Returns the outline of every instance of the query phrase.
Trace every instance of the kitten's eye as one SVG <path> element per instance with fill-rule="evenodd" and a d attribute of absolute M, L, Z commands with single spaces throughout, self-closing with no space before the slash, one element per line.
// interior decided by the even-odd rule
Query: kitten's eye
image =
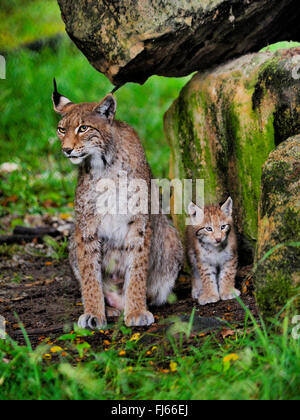
<path fill-rule="evenodd" d="M 221 228 L 221 230 L 225 230 L 227 226 L 228 225 L 222 225 Z"/>
<path fill-rule="evenodd" d="M 79 133 L 83 133 L 87 131 L 88 127 L 84 125 L 80 127 L 78 131 Z"/>
<path fill-rule="evenodd" d="M 208 232 L 212 232 L 213 231 L 212 227 L 206 227 L 206 229 Z"/>
<path fill-rule="evenodd" d="M 66 129 L 61 127 L 58 127 L 58 132 L 63 135 L 66 133 Z"/>

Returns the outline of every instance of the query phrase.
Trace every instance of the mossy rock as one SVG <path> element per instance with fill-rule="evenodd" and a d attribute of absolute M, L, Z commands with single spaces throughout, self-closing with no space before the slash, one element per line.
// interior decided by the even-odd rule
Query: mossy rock
<path fill-rule="evenodd" d="M 171 178 L 181 178 L 204 179 L 206 203 L 215 203 L 224 201 L 230 194 L 233 198 L 235 205 L 235 218 L 237 230 L 250 246 L 250 250 L 255 248 L 258 232 L 258 205 L 260 200 L 262 167 L 272 150 L 283 141 L 300 132 L 300 77 L 297 71 L 300 67 L 300 56 L 298 47 L 271 52 L 263 52 L 242 57 L 207 73 L 197 73 L 182 91 L 179 97 L 165 115 L 165 133 L 171 148 Z M 185 215 L 175 215 L 174 220 L 182 234 L 185 226 Z"/>
<path fill-rule="evenodd" d="M 248 1 L 226 0 L 85 0 L 58 0 L 67 32 L 80 50 L 84 53 L 92 65 L 107 76 L 116 86 L 129 82 L 144 83 L 151 75 L 174 76 L 184 76 L 196 71 L 205 70 L 219 63 L 254 51 L 258 51 L 268 44 L 284 40 L 299 40 L 299 0 L 282 0 L 278 1 L 262 0 Z"/>
<path fill-rule="evenodd" d="M 259 209 L 259 222 L 257 252 L 256 258 L 257 266 L 255 276 L 255 282 L 257 302 L 262 313 L 266 317 L 276 315 L 290 299 L 300 294 L 300 135 L 286 141 L 270 154 L 269 158 L 263 168 L 262 179 L 262 192 Z M 300 314 L 300 298 L 295 298 L 292 306 L 296 312 Z"/>

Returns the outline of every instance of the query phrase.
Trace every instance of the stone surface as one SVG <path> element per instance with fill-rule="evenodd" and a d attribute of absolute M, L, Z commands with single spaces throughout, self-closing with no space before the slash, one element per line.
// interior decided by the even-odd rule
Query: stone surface
<path fill-rule="evenodd" d="M 300 77 L 297 72 L 300 67 L 300 49 L 294 48 L 272 52 L 266 52 L 245 56 L 220 67 L 209 73 L 198 73 L 182 91 L 179 97 L 165 115 L 165 133 L 171 148 L 171 178 L 180 178 L 204 179 L 206 203 L 224 202 L 230 194 L 234 201 L 236 227 L 250 250 L 254 249 L 257 238 L 258 210 L 261 188 L 261 175 L 262 167 L 272 150 L 287 138 L 300 132 Z M 185 216 L 174 216 L 177 226 L 182 233 L 185 226 Z"/>
<path fill-rule="evenodd" d="M 259 308 L 265 317 L 277 315 L 287 302 L 291 298 L 300 292 L 300 135 L 286 141 L 270 154 L 269 158 L 263 168 L 262 181 L 262 193 L 259 210 L 259 224 L 257 254 L 256 259 L 258 264 L 255 275 L 256 297 Z M 300 313 L 300 301 L 298 297 L 292 306 Z"/>
<path fill-rule="evenodd" d="M 86 56 L 94 67 L 106 75 L 116 85 L 132 81 L 142 83 L 150 76 L 154 74 L 166 76 L 183 76 L 197 70 L 202 70 L 214 65 L 250 52 L 258 51 L 266 45 L 283 40 L 299 40 L 299 21 L 300 13 L 298 0 L 125 0 L 58 0 L 67 31 L 71 38 Z"/>

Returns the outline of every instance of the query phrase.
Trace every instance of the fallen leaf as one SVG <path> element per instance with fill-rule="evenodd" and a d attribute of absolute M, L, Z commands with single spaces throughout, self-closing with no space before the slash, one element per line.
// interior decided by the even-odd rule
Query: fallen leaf
<path fill-rule="evenodd" d="M 176 372 L 177 370 L 177 366 L 178 366 L 176 362 L 171 361 L 170 366 L 171 372 Z"/>
<path fill-rule="evenodd" d="M 54 346 L 50 349 L 51 353 L 58 353 L 63 351 L 64 350 L 60 347 L 58 346 Z"/>
<path fill-rule="evenodd" d="M 233 330 L 229 329 L 224 329 L 226 330 L 222 330 L 221 334 L 223 339 L 230 336 L 235 336 L 236 334 L 237 333 Z"/>
<path fill-rule="evenodd" d="M 141 334 L 139 333 L 134 334 L 131 338 L 130 341 L 138 341 L 140 338 Z"/>
<path fill-rule="evenodd" d="M 11 196 L 1 201 L 2 206 L 5 207 L 8 205 L 6 204 L 13 203 L 14 203 L 18 201 L 18 196 L 16 195 L 12 195 L 14 196 Z"/>
<path fill-rule="evenodd" d="M 72 219 L 72 215 L 68 214 L 64 214 L 64 213 L 60 215 L 60 218 L 63 220 L 68 220 Z"/>
<path fill-rule="evenodd" d="M 240 358 L 239 357 L 238 355 L 233 353 L 234 354 L 230 354 L 224 357 L 223 360 L 224 363 L 227 363 L 231 361 L 236 361 Z"/>

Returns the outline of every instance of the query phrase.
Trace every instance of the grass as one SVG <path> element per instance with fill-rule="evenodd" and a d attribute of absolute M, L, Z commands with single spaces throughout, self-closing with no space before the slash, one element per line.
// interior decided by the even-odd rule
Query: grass
<path fill-rule="evenodd" d="M 142 336 L 132 335 L 131 330 L 123 327 L 115 329 L 109 342 L 105 337 L 108 332 L 100 332 L 95 334 L 79 331 L 65 335 L 54 343 L 44 343 L 32 350 L 28 337 L 26 346 L 19 346 L 11 340 L 0 341 L 0 399 L 59 399 L 140 400 L 145 399 L 158 400 L 298 400 L 300 383 L 300 350 L 299 341 L 293 338 L 288 316 L 275 326 L 281 331 L 281 335 L 268 332 L 265 326 L 260 326 L 252 319 L 254 323 L 250 330 L 247 319 L 252 316 L 247 312 L 245 328 L 221 342 L 210 335 L 204 338 L 189 336 L 186 345 L 181 346 L 173 337 L 155 346 L 146 346 L 140 343 Z M 95 352 L 89 342 L 91 337 L 101 343 L 102 351 Z"/>
<path fill-rule="evenodd" d="M 41 38 L 45 38 L 54 36 L 64 31 L 64 25 L 60 17 L 59 8 L 56 0 L 1 0 L 0 21 L 1 21 L 0 42 L 0 51 L 7 51 L 19 47 L 20 44 L 27 44 Z"/>
<path fill-rule="evenodd" d="M 176 399 L 209 399 L 298 400 L 300 395 L 300 352 L 299 339 L 293 338 L 292 330 L 293 326 L 287 312 L 284 319 L 274 320 L 272 330 L 258 324 L 245 307 L 245 327 L 222 340 L 213 336 L 194 336 L 190 332 L 191 323 L 186 325 L 187 334 L 178 341 L 173 338 L 157 339 L 158 344 L 142 345 L 142 338 L 120 324 L 108 331 L 94 334 L 76 330 L 52 342 L 47 337 L 34 351 L 24 329 L 25 345 L 21 346 L 9 338 L 0 341 L 0 400 L 31 399 Z M 7 162 L 17 163 L 19 169 L 9 174 L 0 173 L 0 216 L 11 215 L 17 216 L 11 224 L 22 224 L 24 214 L 69 213 L 74 194 L 76 171 L 62 155 L 54 132 L 58 119 L 51 108 L 52 77 L 57 77 L 60 91 L 75 101 L 97 101 L 113 88 L 108 80 L 92 68 L 84 57 L 65 37 L 56 51 L 45 48 L 39 52 L 19 49 L 20 45 L 61 33 L 63 28 L 56 0 L 2 0 L 0 15 L 1 22 L 0 51 L 6 51 L 7 67 L 7 80 L 0 80 L 0 141 L 1 149 L 0 164 Z M 168 79 L 153 77 L 144 86 L 126 85 L 117 93 L 119 118 L 134 126 L 140 135 L 155 176 L 160 178 L 168 176 L 169 150 L 164 138 L 162 116 L 188 79 Z M 59 261 L 66 257 L 66 242 L 58 244 L 50 238 L 47 244 L 53 258 Z M 0 255 L 2 259 L 21 252 L 21 248 L 0 246 Z M 267 47 L 272 51 L 281 47 L 300 46 L 283 44 Z"/>

